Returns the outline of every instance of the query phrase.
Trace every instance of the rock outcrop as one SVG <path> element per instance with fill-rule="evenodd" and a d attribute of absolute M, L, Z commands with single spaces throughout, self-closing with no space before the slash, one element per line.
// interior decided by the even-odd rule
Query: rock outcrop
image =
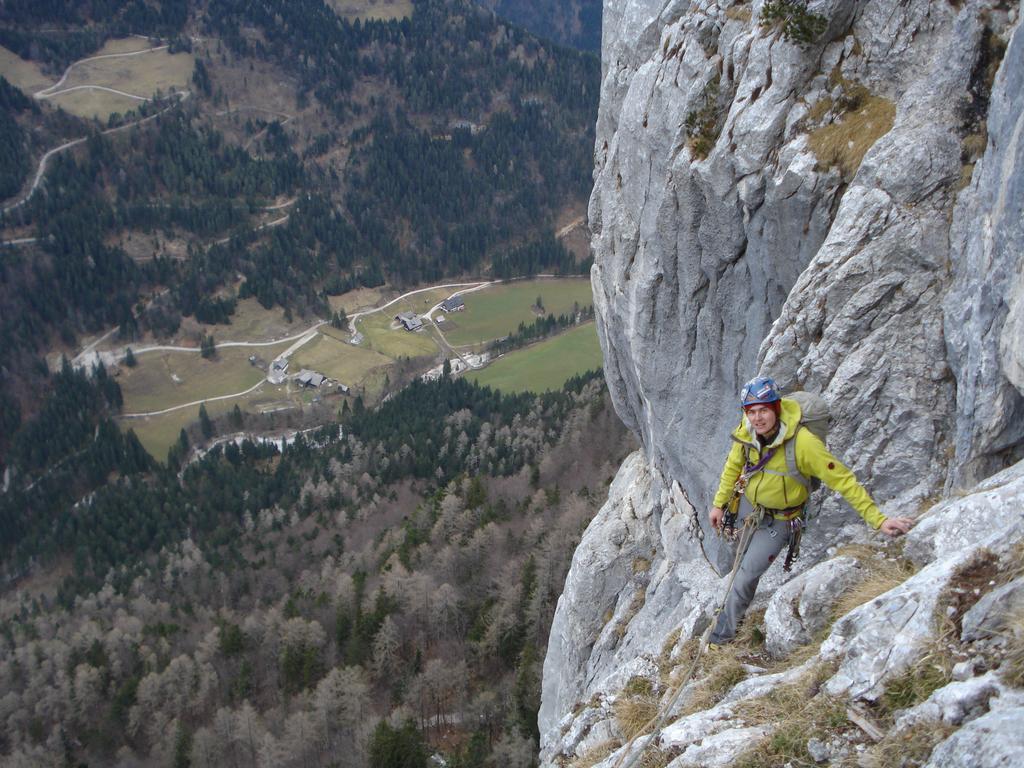
<path fill-rule="evenodd" d="M 978 484 L 1024 456 L 1024 293 L 1022 225 L 1024 150 L 1024 34 L 1019 33 L 1016 10 L 985 2 L 820 0 L 774 3 L 788 12 L 819 14 L 825 31 L 808 43 L 789 37 L 781 24 L 762 22 L 765 2 L 605 0 L 602 97 L 595 150 L 595 186 L 589 209 L 595 259 L 592 280 L 607 377 L 617 411 L 643 445 L 622 467 L 604 506 L 581 541 L 556 612 L 544 673 L 541 710 L 542 764 L 550 765 L 620 734 L 613 720 L 615 698 L 633 676 L 656 680 L 658 668 L 709 623 L 724 584 L 707 565 L 698 539 L 736 417 L 735 397 L 742 382 L 757 372 L 774 375 L 785 388 L 821 391 L 833 410 L 830 446 L 852 466 L 888 514 L 927 511 L 906 546 L 921 570 L 899 587 L 836 621 L 815 659 L 835 668 L 825 685 L 832 696 L 872 700 L 921 656 L 934 633 L 933 610 L 973 556 L 1006 557 L 1019 531 L 1023 464 Z M 765 606 L 768 649 L 779 654 L 829 628 L 834 599 L 864 575 L 853 558 L 821 561 L 832 544 L 878 539 L 833 497 L 825 497 L 792 581 L 777 567 L 765 574 L 755 606 Z M 722 741 L 716 760 L 751 734 L 733 704 L 762 694 L 782 679 L 754 672 L 714 708 L 679 719 L 661 738 L 678 756 L 671 765 L 707 764 L 706 745 Z M 964 627 L 982 627 L 991 610 L 980 605 Z M 997 524 L 1012 532 L 1004 541 L 989 540 Z"/>

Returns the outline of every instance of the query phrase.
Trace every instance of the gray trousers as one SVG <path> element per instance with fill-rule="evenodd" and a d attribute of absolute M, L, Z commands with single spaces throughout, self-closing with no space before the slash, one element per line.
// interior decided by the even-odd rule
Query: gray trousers
<path fill-rule="evenodd" d="M 732 587 L 709 640 L 710 642 L 720 644 L 729 642 L 735 635 L 739 624 L 752 600 L 761 577 L 783 549 L 788 546 L 791 534 L 791 528 L 788 522 L 775 520 L 766 514 L 755 531 L 740 565 Z M 722 546 L 716 559 L 720 572 L 727 576 L 731 573 L 738 539 L 737 535 L 737 541 L 728 546 Z M 744 496 L 740 504 L 736 532 L 741 532 L 741 524 L 754 510 Z"/>

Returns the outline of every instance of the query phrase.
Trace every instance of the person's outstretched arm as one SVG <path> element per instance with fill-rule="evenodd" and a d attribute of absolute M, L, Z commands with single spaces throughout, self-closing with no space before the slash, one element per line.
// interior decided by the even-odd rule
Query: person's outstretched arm
<path fill-rule="evenodd" d="M 891 536 L 907 533 L 913 525 L 913 520 L 905 517 L 887 517 L 883 514 L 851 470 L 839 461 L 827 448 L 822 441 L 808 429 L 801 429 L 796 436 L 796 453 L 798 469 L 805 475 L 817 477 L 830 488 L 840 494 L 865 521 L 870 526 Z"/>

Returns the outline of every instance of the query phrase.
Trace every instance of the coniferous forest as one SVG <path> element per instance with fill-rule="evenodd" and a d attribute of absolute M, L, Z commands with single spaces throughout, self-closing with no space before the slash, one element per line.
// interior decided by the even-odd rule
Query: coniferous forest
<path fill-rule="evenodd" d="M 165 456 L 154 460 L 122 421 L 122 391 L 113 371 L 68 363 L 87 338 L 110 332 L 123 344 L 171 338 L 185 321 L 228 326 L 245 298 L 310 320 L 332 318 L 330 298 L 360 288 L 406 289 L 447 280 L 589 273 L 590 260 L 568 249 L 555 232 L 586 209 L 601 66 L 594 53 L 594 3 L 573 3 L 568 17 L 549 3 L 527 15 L 466 0 L 415 0 L 406 17 L 348 19 L 321 0 L 9 1 L 0 5 L 0 46 L 55 84 L 111 42 L 138 39 L 195 57 L 187 87 L 155 92 L 125 112 L 83 119 L 0 77 L 0 409 L 0 763 L 27 766 L 426 766 L 434 753 L 456 768 L 535 765 L 540 672 L 551 617 L 574 548 L 631 441 L 613 413 L 599 372 L 575 377 L 558 393 L 506 395 L 450 377 L 395 387 L 376 409 L 357 396 L 305 409 L 296 422 L 239 411 L 211 416 L 204 406 Z M 576 324 L 592 309 L 526 323 L 502 342 L 507 351 Z M 255 432 L 304 427 L 292 443 L 215 439 L 229 432 Z M 516 26 L 564 17 L 553 43 Z"/>
<path fill-rule="evenodd" d="M 0 43 L 54 73 L 120 33 L 143 33 L 195 54 L 196 64 L 186 99 L 167 94 L 107 123 L 89 122 L 37 104 L 9 84 L 0 83 L 0 191 L 10 202 L 25 194 L 40 154 L 64 141 L 88 135 L 88 140 L 50 160 L 44 181 L 26 202 L 0 215 L 3 239 L 36 238 L 34 243 L 6 249 L 0 264 L 0 340 L 18 362 L 11 368 L 20 384 L 2 383 L 23 409 L 39 406 L 34 393 L 47 386 L 34 362 L 46 348 L 116 324 L 127 341 L 141 332 L 173 334 L 181 317 L 230 323 L 233 298 L 257 297 L 265 307 L 281 306 L 301 316 L 324 313 L 327 297 L 361 286 L 414 286 L 450 277 L 507 277 L 537 273 L 585 273 L 589 269 L 553 241 L 556 216 L 567 206 L 582 207 L 588 192 L 599 73 L 597 57 L 536 39 L 467 0 L 417 0 L 411 17 L 387 21 L 346 22 L 319 0 L 163 2 L 158 13 L 150 4 L 128 0 L 101 4 L 11 3 L 0 12 Z M 233 77 L 246 81 L 254 63 L 270 68 L 291 84 L 290 121 L 232 104 Z M 264 228 L 263 207 L 290 202 L 286 224 Z"/>

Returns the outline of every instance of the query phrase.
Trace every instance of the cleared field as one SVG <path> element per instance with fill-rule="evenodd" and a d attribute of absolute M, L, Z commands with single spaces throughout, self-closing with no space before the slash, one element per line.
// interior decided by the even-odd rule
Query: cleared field
<path fill-rule="evenodd" d="M 351 21 L 358 19 L 363 20 L 381 20 L 398 19 L 411 16 L 413 9 L 412 0 L 329 0 L 329 4 L 341 18 Z"/>
<path fill-rule="evenodd" d="M 53 84 L 57 80 L 43 74 L 37 64 L 20 58 L 17 54 L 4 47 L 0 46 L 0 75 L 6 78 L 9 82 L 30 95 Z"/>
<path fill-rule="evenodd" d="M 595 325 L 591 322 L 576 327 L 554 338 L 546 340 L 530 347 L 507 354 L 481 370 L 468 373 L 467 377 L 477 383 L 507 392 L 539 392 L 558 389 L 573 375 L 593 369 L 602 367 L 603 362 Z"/>
<path fill-rule="evenodd" d="M 143 446 L 153 457 L 163 462 L 171 445 L 176 442 L 181 430 L 199 419 L 199 405 L 159 416 L 131 419 L 119 419 L 119 425 L 123 432 L 134 430 Z M 261 388 L 246 396 L 206 403 L 206 409 L 212 419 L 231 411 L 237 403 L 243 411 L 256 412 L 266 407 L 287 403 L 287 388 L 283 386 L 275 387 L 265 383 Z"/>
<path fill-rule="evenodd" d="M 130 413 L 156 411 L 203 399 L 236 393 L 251 387 L 265 377 L 265 372 L 249 363 L 248 356 L 256 352 L 267 361 L 285 350 L 290 344 L 283 343 L 272 347 L 254 348 L 231 348 L 219 350 L 216 359 L 203 359 L 199 353 L 175 352 L 156 352 L 137 355 L 138 365 L 134 368 L 123 367 L 118 379 L 124 396 L 123 412 Z"/>
<path fill-rule="evenodd" d="M 64 93 L 60 91 L 84 85 L 103 86 L 148 99 L 158 90 L 166 94 L 172 87 L 181 90 L 187 88 L 194 66 L 194 56 L 186 53 L 168 54 L 166 50 L 146 54 L 88 61 L 73 67 L 56 95 L 49 100 L 78 116 L 104 118 L 115 112 L 124 112 L 139 105 L 138 100 L 105 91 L 86 89 Z"/>
<path fill-rule="evenodd" d="M 358 328 L 365 338 L 362 346 L 391 358 L 406 357 L 419 357 L 436 354 L 438 350 L 437 344 L 429 330 L 425 328 L 418 332 L 409 332 L 397 325 L 393 319 L 398 310 L 392 313 L 389 307 L 388 311 L 373 314 L 361 319 L 358 324 Z"/>
<path fill-rule="evenodd" d="M 99 90 L 88 89 L 65 93 L 48 100 L 56 106 L 60 107 L 67 112 L 83 118 L 96 118 L 102 121 L 107 119 L 111 114 L 124 114 L 142 104 L 143 100 Z"/>
<path fill-rule="evenodd" d="M 254 342 L 269 341 L 294 335 L 307 329 L 316 322 L 316 318 L 312 317 L 301 318 L 295 317 L 291 323 L 285 322 L 283 310 L 278 306 L 267 310 L 254 298 L 237 301 L 235 314 L 231 316 L 231 325 L 208 326 L 208 330 L 219 340 L 246 341 Z M 254 348 L 254 352 L 267 359 L 265 352 Z"/>
<path fill-rule="evenodd" d="M 130 36 L 128 37 L 108 40 L 100 50 L 96 51 L 92 56 L 135 52 L 154 47 L 156 43 L 143 37 Z"/>
<path fill-rule="evenodd" d="M 347 314 L 354 314 L 358 309 L 370 308 L 381 301 L 382 293 L 378 288 L 359 288 L 337 296 L 333 296 L 328 299 L 332 310 L 344 309 Z"/>
<path fill-rule="evenodd" d="M 365 337 L 364 346 L 392 358 L 403 356 L 414 357 L 433 355 L 438 352 L 438 346 L 428 329 L 417 332 L 409 332 L 395 323 L 394 317 L 401 312 L 411 311 L 421 315 L 452 293 L 450 289 L 434 289 L 419 293 L 395 303 L 382 310 L 358 319 L 357 328 Z"/>
<path fill-rule="evenodd" d="M 294 373 L 303 368 L 315 370 L 351 387 L 363 384 L 370 372 L 379 367 L 388 365 L 392 362 L 390 358 L 373 351 L 348 344 L 326 335 L 321 335 L 311 342 L 304 345 L 292 355 L 289 370 Z"/>
<path fill-rule="evenodd" d="M 450 344 L 458 346 L 477 344 L 502 337 L 515 330 L 521 322 L 529 324 L 537 318 L 532 308 L 538 296 L 542 298 L 545 311 L 557 315 L 571 311 L 575 302 L 582 306 L 589 306 L 593 302 L 591 285 L 588 278 L 565 278 L 561 279 L 540 279 L 503 284 L 465 295 L 466 310 L 450 316 L 456 327 L 450 332 L 445 331 L 444 322 L 440 326 Z"/>

